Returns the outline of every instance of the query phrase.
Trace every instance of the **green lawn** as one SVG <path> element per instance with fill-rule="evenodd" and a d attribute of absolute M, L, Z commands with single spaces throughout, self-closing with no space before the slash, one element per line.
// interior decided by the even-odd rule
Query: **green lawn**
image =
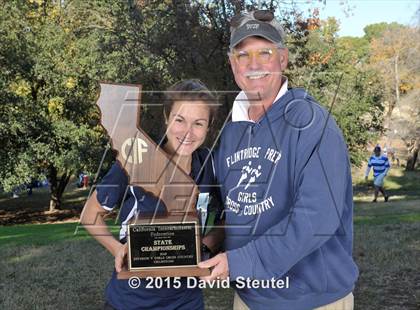
<path fill-rule="evenodd" d="M 39 246 L 50 245 L 58 242 L 62 242 L 84 240 L 90 240 L 91 238 L 85 230 L 76 222 L 72 222 L 70 223 L 44 224 L 31 224 L 8 226 L 0 226 L 0 247 L 11 245 L 26 245 Z M 108 225 L 116 236 L 120 227 L 113 221 L 109 219 Z"/>
<path fill-rule="evenodd" d="M 420 309 L 420 199 L 403 202 L 370 204 L 355 204 L 354 255 L 360 270 L 360 276 L 354 293 L 357 309 Z"/>
<path fill-rule="evenodd" d="M 21 225 L 0 227 L 0 268 L 2 276 L 0 278 L 0 309 L 100 309 L 103 304 L 103 292 L 113 270 L 113 257 L 86 233 L 82 227 L 77 231 L 78 223 Z M 230 309 L 232 304 L 233 290 L 208 289 L 204 292 L 208 309 Z M 118 234 L 118 226 L 113 226 L 112 230 L 114 234 Z M 112 221 L 108 221 L 108 225 L 112 225 Z"/>
<path fill-rule="evenodd" d="M 103 293 L 113 267 L 113 259 L 111 255 L 87 235 L 83 229 L 76 231 L 77 223 L 63 223 L 61 224 L 37 224 L 6 226 L 0 226 L 0 309 L 100 309 L 103 302 Z M 406 174 L 401 171 L 393 171 L 387 184 L 394 195 L 390 202 L 369 203 L 372 192 L 362 181 L 355 186 L 354 256 L 360 269 L 360 276 L 355 289 L 355 309 L 420 309 L 420 198 L 420 189 L 416 189 L 415 180 L 419 180 L 420 173 Z M 205 289 L 206 309 L 231 309 L 233 294 L 232 290 L 220 289 Z M 118 233 L 118 227 L 114 225 L 113 233 Z M 108 224 L 113 226 L 111 219 Z"/>
<path fill-rule="evenodd" d="M 420 222 L 420 200 L 408 200 L 404 201 L 399 200 L 395 201 L 391 201 L 387 203 L 355 203 L 355 210 L 354 220 L 355 224 L 366 225 L 374 224 L 377 225 L 398 224 L 405 223 L 416 223 Z"/>
<path fill-rule="evenodd" d="M 61 309 L 63 304 L 69 309 L 98 309 L 102 305 L 104 288 L 111 273 L 113 260 L 111 256 L 82 230 L 75 235 L 76 223 L 23 225 L 0 227 L 0 245 L 2 250 L 0 254 L 0 268 L 2 276 L 0 280 L 0 309 Z M 419 216 L 420 208 L 419 199 L 405 202 L 369 204 L 357 203 L 355 207 L 355 242 L 354 255 L 360 270 L 360 276 L 355 292 L 356 309 L 418 309 L 420 302 L 420 224 Z M 231 309 L 232 290 L 215 290 L 205 289 L 207 309 Z"/>

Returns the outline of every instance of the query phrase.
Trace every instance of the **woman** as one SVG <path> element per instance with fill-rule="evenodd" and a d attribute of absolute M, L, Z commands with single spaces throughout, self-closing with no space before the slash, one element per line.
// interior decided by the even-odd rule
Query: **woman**
<path fill-rule="evenodd" d="M 82 215 L 81 221 L 92 236 L 106 248 L 115 258 L 115 270 L 106 289 L 106 303 L 104 309 L 204 309 L 203 297 L 200 288 L 187 288 L 185 277 L 181 281 L 181 288 L 165 287 L 158 289 L 146 288 L 143 280 L 139 288 L 133 289 L 128 284 L 128 280 L 118 280 L 115 273 L 120 271 L 125 262 L 127 253 L 126 234 L 126 225 L 136 213 L 148 213 L 153 212 L 156 205 L 156 199 L 148 195 L 139 187 L 129 186 L 127 177 L 122 168 L 120 163 L 116 162 L 94 192 L 87 202 Z M 216 100 L 209 90 L 198 80 L 186 80 L 173 85 L 167 93 L 164 108 L 166 127 L 166 136 L 161 146 L 181 168 L 193 178 L 198 186 L 201 193 L 209 193 L 214 203 L 220 201 L 217 189 L 211 185 L 215 183 L 213 161 L 209 150 L 199 148 L 205 140 L 206 136 L 215 114 Z M 103 218 L 105 211 L 110 211 L 122 201 L 119 217 L 122 224 L 120 232 L 120 240 L 116 240 L 107 228 Z M 215 238 L 207 238 L 208 246 L 212 249 Z M 203 244 L 207 243 L 204 237 Z"/>

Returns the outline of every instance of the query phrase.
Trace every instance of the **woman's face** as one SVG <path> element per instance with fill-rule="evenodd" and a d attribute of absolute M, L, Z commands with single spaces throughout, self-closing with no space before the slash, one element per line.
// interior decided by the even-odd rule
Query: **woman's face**
<path fill-rule="evenodd" d="M 204 102 L 199 100 L 197 101 L 176 101 L 172 106 L 167 123 L 167 132 L 168 146 L 181 156 L 190 156 L 196 149 L 202 145 L 205 140 L 208 131 L 209 125 L 210 111 L 208 105 Z"/>

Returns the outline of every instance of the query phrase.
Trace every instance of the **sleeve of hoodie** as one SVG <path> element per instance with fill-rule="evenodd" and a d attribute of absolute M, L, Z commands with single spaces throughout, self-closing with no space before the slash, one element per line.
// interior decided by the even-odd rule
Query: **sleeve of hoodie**
<path fill-rule="evenodd" d="M 267 229 L 264 235 L 258 237 L 242 247 L 227 252 L 231 279 L 241 276 L 259 279 L 279 278 L 286 274 L 295 264 L 315 250 L 319 248 L 334 235 L 343 233 L 340 219 L 345 208 L 352 208 L 352 204 L 349 205 L 349 194 L 351 197 L 351 176 L 347 148 L 341 133 L 337 126 L 324 110 L 317 105 L 315 109 L 315 118 L 311 125 L 299 133 L 296 153 L 294 191 L 294 203 L 290 209 L 289 215 L 282 219 L 275 225 Z M 306 112 L 300 112 L 295 117 L 306 118 L 300 114 Z"/>
<path fill-rule="evenodd" d="M 128 178 L 126 174 L 118 161 L 113 164 L 111 168 L 101 181 L 97 186 L 96 190 L 97 194 L 97 199 L 102 208 L 108 211 L 112 211 L 122 200 L 125 194 L 128 184 Z"/>

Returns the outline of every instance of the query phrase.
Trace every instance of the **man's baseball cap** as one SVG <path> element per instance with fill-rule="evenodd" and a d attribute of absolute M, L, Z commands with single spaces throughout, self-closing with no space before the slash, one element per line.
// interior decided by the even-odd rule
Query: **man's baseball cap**
<path fill-rule="evenodd" d="M 259 36 L 264 38 L 284 48 L 284 44 L 282 35 L 276 28 L 269 24 L 269 23 L 257 20 L 250 20 L 232 32 L 230 40 L 230 48 L 232 49 L 242 41 L 247 38 L 253 36 Z"/>
<path fill-rule="evenodd" d="M 377 145 L 376 147 L 375 145 L 374 152 L 381 152 L 381 147 Z"/>

